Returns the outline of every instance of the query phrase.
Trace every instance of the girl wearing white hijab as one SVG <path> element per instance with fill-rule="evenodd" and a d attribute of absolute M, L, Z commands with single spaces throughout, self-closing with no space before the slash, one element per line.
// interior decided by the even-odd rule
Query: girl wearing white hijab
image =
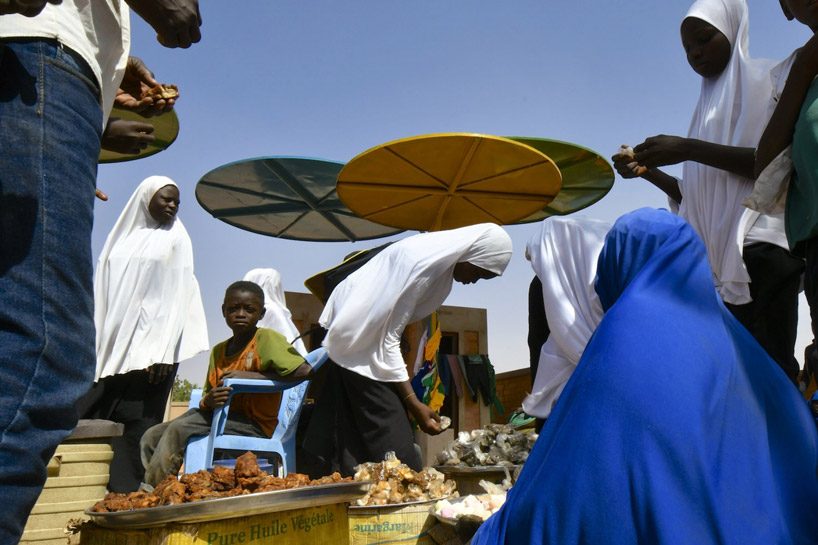
<path fill-rule="evenodd" d="M 332 461 L 333 468 L 349 476 L 360 462 L 381 461 L 386 452 L 394 451 L 399 459 L 414 469 L 421 469 L 421 459 L 415 450 L 411 427 L 405 415 L 408 410 L 421 429 L 430 434 L 440 433 L 439 416 L 415 397 L 400 347 L 400 337 L 406 325 L 429 315 L 440 307 L 450 292 L 454 281 L 466 284 L 501 275 L 510 260 L 512 249 L 510 237 L 496 224 L 481 224 L 452 230 L 414 235 L 390 245 L 334 288 L 319 321 L 327 330 L 324 344 L 333 363 L 326 384 L 333 387 L 324 389 L 312 418 L 306 446 L 313 453 Z"/>
<path fill-rule="evenodd" d="M 287 307 L 280 274 L 277 270 L 270 268 L 256 268 L 247 272 L 243 280 L 252 282 L 260 286 L 264 293 L 264 299 L 265 313 L 262 319 L 258 322 L 257 326 L 271 329 L 283 335 L 303 357 L 308 353 L 303 342 L 299 337 L 300 333 L 292 320 L 291 312 Z"/>
<path fill-rule="evenodd" d="M 540 228 L 527 243 L 526 256 L 542 285 L 543 302 L 550 334 L 541 349 L 532 393 L 525 398 L 522 405 L 526 414 L 542 419 L 547 418 L 584 351 L 603 314 L 603 309 L 594 288 L 598 258 L 604 244 L 605 237 L 610 229 L 610 224 L 597 220 L 554 217 L 541 221 Z"/>
<path fill-rule="evenodd" d="M 718 291 L 730 310 L 751 332 L 783 369 L 794 378 L 798 368 L 793 356 L 797 323 L 797 295 L 803 264 L 790 254 L 784 230 L 783 215 L 762 215 L 742 205 L 753 189 L 754 150 L 773 110 L 775 93 L 772 61 L 750 58 L 749 53 L 749 19 L 746 0 L 697 0 L 690 8 L 681 25 L 682 42 L 690 65 L 702 78 L 700 95 L 687 138 L 661 135 L 649 138 L 634 148 L 635 157 L 614 156 L 615 167 L 626 179 L 638 175 L 655 184 L 671 197 L 671 207 L 687 220 L 704 241 Z M 683 162 L 683 180 L 678 180 L 653 167 Z"/>
<path fill-rule="evenodd" d="M 176 216 L 179 203 L 179 189 L 171 179 L 163 176 L 152 176 L 142 182 L 131 197 L 108 237 L 99 258 L 94 281 L 97 358 L 96 384 L 78 406 L 80 414 L 87 418 L 102 418 L 124 423 L 124 435 L 115 442 L 109 489 L 118 492 L 136 491 L 144 473 L 138 449 L 140 438 L 146 429 L 162 421 L 166 402 L 174 380 L 176 363 L 209 349 L 204 311 L 198 284 L 193 272 L 193 258 L 191 241 L 182 223 Z"/>

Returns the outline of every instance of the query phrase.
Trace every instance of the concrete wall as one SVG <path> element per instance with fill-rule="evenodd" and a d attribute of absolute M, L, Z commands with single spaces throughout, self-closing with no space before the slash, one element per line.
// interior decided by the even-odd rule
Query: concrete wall
<path fill-rule="evenodd" d="M 505 415 L 500 415 L 495 411 L 492 412 L 492 422 L 497 423 L 506 423 L 512 412 L 521 406 L 522 401 L 531 390 L 531 381 L 529 369 L 528 368 L 496 374 L 496 384 L 497 396 L 505 409 Z"/>

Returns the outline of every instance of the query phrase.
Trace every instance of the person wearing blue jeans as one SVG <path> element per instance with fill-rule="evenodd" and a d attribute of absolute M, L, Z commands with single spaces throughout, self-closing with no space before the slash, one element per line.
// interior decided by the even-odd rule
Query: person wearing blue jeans
<path fill-rule="evenodd" d="M 99 154 L 102 120 L 98 87 L 89 66 L 78 55 L 54 42 L 37 40 L 0 42 L 0 201 L 0 382 L 2 386 L 0 405 L 0 484 L 7 510 L 0 523 L 0 543 L 14 543 L 44 482 L 47 462 L 60 442 L 76 425 L 74 402 L 93 380 L 95 327 L 93 322 L 91 238 L 97 159 Z"/>
<path fill-rule="evenodd" d="M 128 8 L 122 0 L 95 0 L 91 3 L 74 0 L 8 0 L 0 3 L 0 492 L 5 508 L 0 521 L 0 545 L 16 544 L 46 478 L 46 465 L 58 444 L 71 432 L 77 420 L 74 404 L 92 383 L 95 358 L 95 333 L 93 321 L 91 239 L 97 163 L 104 121 L 126 67 L 129 33 Z M 200 39 L 197 0 L 127 0 L 157 30 L 159 41 L 169 47 L 186 47 Z"/>

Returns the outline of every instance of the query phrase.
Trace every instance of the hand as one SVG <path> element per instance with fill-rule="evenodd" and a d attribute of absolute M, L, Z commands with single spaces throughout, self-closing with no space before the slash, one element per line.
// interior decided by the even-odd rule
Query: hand
<path fill-rule="evenodd" d="M 108 196 L 104 192 L 97 188 L 95 191 L 95 197 L 99 199 L 103 201 L 103 202 L 108 201 Z"/>
<path fill-rule="evenodd" d="M 164 381 L 173 369 L 173 364 L 156 363 L 148 368 L 148 384 L 158 384 Z"/>
<path fill-rule="evenodd" d="M 677 164 L 689 159 L 688 143 L 688 139 L 676 136 L 658 135 L 646 139 L 644 142 L 634 147 L 636 163 L 649 169 L 661 166 Z"/>
<path fill-rule="evenodd" d="M 222 384 L 224 380 L 228 378 L 241 379 L 268 379 L 265 375 L 259 372 L 249 371 L 232 370 L 227 372 L 222 375 L 220 384 Z"/>
<path fill-rule="evenodd" d="M 648 169 L 645 167 L 640 165 L 635 161 L 635 157 L 631 154 L 617 153 L 611 157 L 615 169 L 620 176 L 625 179 L 630 179 L 639 177 L 646 173 Z"/>
<path fill-rule="evenodd" d="M 225 404 L 229 398 L 232 389 L 229 387 L 220 386 L 211 389 L 202 399 L 200 403 L 200 408 L 212 410 Z"/>
<path fill-rule="evenodd" d="M 129 56 L 122 82 L 115 98 L 114 104 L 119 108 L 135 112 L 145 117 L 149 117 L 162 114 L 172 109 L 175 103 L 175 99 L 164 99 L 149 97 L 148 90 L 161 84 L 154 77 L 153 73 L 149 70 L 142 60 L 137 57 Z"/>
<path fill-rule="evenodd" d="M 29 17 L 35 17 L 44 9 L 47 4 L 60 4 L 63 0 L 0 0 L 0 15 L 13 14 L 20 14 Z"/>
<path fill-rule="evenodd" d="M 125 154 L 138 154 L 156 139 L 153 135 L 154 127 L 149 123 L 137 121 L 132 121 L 116 118 L 109 118 L 108 123 L 102 137 L 101 147 L 107 150 Z"/>
<path fill-rule="evenodd" d="M 157 40 L 161 45 L 171 48 L 187 48 L 201 40 L 200 26 L 202 22 L 198 4 L 198 0 L 127 0 L 128 4 L 157 32 Z"/>
<path fill-rule="evenodd" d="M 410 407 L 410 411 L 416 423 L 417 423 L 421 430 L 430 435 L 435 435 L 439 434 L 443 431 L 440 425 L 440 416 L 426 405 L 416 399 Z"/>

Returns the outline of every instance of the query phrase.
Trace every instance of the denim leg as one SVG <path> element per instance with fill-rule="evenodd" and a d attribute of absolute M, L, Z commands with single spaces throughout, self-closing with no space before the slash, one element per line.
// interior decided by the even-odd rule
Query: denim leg
<path fill-rule="evenodd" d="M 46 477 L 46 465 L 56 447 L 77 423 L 74 404 L 92 383 L 95 364 L 92 288 L 91 236 L 95 180 L 101 128 L 101 112 L 96 84 L 87 66 L 51 41 L 0 41 L 0 431 L 0 495 L 4 500 L 4 516 L 0 518 L 0 543 L 16 543 Z"/>

